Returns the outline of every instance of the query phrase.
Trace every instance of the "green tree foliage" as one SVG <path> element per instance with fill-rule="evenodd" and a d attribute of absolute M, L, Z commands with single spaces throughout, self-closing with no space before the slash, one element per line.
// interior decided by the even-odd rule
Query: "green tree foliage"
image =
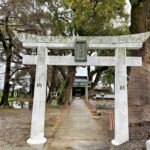
<path fill-rule="evenodd" d="M 129 16 L 125 13 L 124 8 L 125 4 L 125 0 L 119 1 L 121 0 L 114 0 L 116 1 L 108 0 L 56 0 L 39 0 L 40 3 L 45 5 L 48 9 L 47 13 L 49 16 L 50 22 L 53 23 L 52 35 L 73 35 L 73 34 L 81 36 L 92 36 L 113 35 L 118 35 L 127 34 L 129 33 L 129 29 L 127 25 L 128 24 L 123 25 L 119 27 L 114 27 L 115 22 L 114 24 L 116 18 L 122 22 L 121 19 L 124 18 L 124 22 L 125 24 Z M 102 73 L 108 69 L 108 67 L 96 67 L 95 70 L 90 71 L 90 67 L 88 67 L 88 71 L 89 79 L 92 81 L 94 75 L 95 76 L 96 75 L 94 82 L 92 82 L 92 88 L 94 88 L 97 83 L 100 79 Z M 107 56 L 107 51 L 103 51 L 100 55 L 104 55 Z M 90 54 L 88 55 L 90 55 L 94 52 L 90 52 Z M 106 71 L 105 74 L 107 73 Z"/>
<path fill-rule="evenodd" d="M 67 88 L 69 84 L 70 80 L 71 79 L 67 77 L 64 81 L 61 88 L 60 95 L 58 97 L 57 102 L 60 104 L 65 104 L 67 96 Z"/>
<path fill-rule="evenodd" d="M 4 82 L 4 86 L 2 99 L 0 105 L 9 105 L 8 103 L 8 99 L 11 79 L 16 72 L 23 69 L 21 65 L 22 58 L 21 54 L 23 49 L 20 43 L 15 36 L 13 32 L 13 30 L 28 32 L 33 33 L 41 33 L 42 27 L 40 25 L 40 21 L 42 21 L 34 18 L 38 18 L 39 13 L 36 13 L 36 15 L 29 17 L 34 11 L 35 13 L 32 1 L 12 0 L 3 0 L 0 4 L 0 43 L 1 49 L 0 53 L 3 59 L 6 63 L 5 75 Z M 28 20 L 30 19 L 28 18 L 32 18 L 32 22 Z"/>
<path fill-rule="evenodd" d="M 114 78 L 115 80 L 114 73 L 114 67 L 109 67 L 106 71 L 105 70 L 101 76 L 101 79 L 102 83 L 104 86 L 108 86 L 111 87 L 111 84 L 114 84 Z"/>
<path fill-rule="evenodd" d="M 73 27 L 74 29 L 76 34 L 83 35 L 93 36 L 98 35 L 108 35 L 108 29 L 113 29 L 113 27 L 112 20 L 118 18 L 127 17 L 127 13 L 126 15 L 124 9 L 125 4 L 125 0 L 114 0 L 116 1 L 108 0 L 66 0 L 62 0 L 63 6 L 64 4 L 65 9 L 71 9 L 72 11 L 72 19 Z"/>

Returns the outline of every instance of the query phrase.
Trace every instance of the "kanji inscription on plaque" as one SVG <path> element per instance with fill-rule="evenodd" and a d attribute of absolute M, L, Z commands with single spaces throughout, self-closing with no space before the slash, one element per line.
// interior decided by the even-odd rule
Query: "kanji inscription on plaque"
<path fill-rule="evenodd" d="M 87 60 L 87 41 L 85 40 L 76 40 L 75 45 L 75 61 L 80 62 L 86 62 Z"/>

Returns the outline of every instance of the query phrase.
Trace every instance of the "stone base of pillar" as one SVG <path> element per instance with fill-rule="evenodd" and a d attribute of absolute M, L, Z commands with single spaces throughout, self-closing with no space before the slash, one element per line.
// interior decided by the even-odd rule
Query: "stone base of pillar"
<path fill-rule="evenodd" d="M 150 140 L 146 141 L 146 146 L 147 150 L 150 150 Z"/>
<path fill-rule="evenodd" d="M 120 141 L 115 139 L 111 141 L 112 144 L 116 146 L 118 146 L 130 140 L 122 141 Z"/>
<path fill-rule="evenodd" d="M 45 144 L 47 141 L 47 139 L 45 138 L 38 140 L 32 140 L 30 137 L 27 141 L 28 144 L 34 144 L 32 145 L 37 144 Z"/>

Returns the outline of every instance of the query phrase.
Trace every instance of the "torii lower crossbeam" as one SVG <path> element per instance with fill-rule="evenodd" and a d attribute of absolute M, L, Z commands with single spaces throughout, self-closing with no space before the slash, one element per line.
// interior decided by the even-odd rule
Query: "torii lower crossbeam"
<path fill-rule="evenodd" d="M 116 66 L 116 57 L 103 56 L 95 57 L 87 57 L 87 62 L 76 62 L 74 61 L 74 57 L 72 56 L 47 56 L 46 59 L 46 65 L 61 66 Z M 129 66 L 141 66 L 142 64 L 142 62 L 141 57 L 126 57 L 126 65 Z M 23 57 L 23 64 L 30 65 L 36 65 L 37 63 L 37 56 L 25 55 Z"/>

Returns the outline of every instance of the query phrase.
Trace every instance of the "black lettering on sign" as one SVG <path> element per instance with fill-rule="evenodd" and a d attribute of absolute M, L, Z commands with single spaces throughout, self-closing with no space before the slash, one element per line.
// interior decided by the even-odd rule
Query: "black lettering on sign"
<path fill-rule="evenodd" d="M 41 89 L 42 85 L 41 83 L 37 83 L 37 87 L 40 87 Z"/>
<path fill-rule="evenodd" d="M 120 88 L 120 90 L 125 90 L 125 85 L 121 85 Z"/>

